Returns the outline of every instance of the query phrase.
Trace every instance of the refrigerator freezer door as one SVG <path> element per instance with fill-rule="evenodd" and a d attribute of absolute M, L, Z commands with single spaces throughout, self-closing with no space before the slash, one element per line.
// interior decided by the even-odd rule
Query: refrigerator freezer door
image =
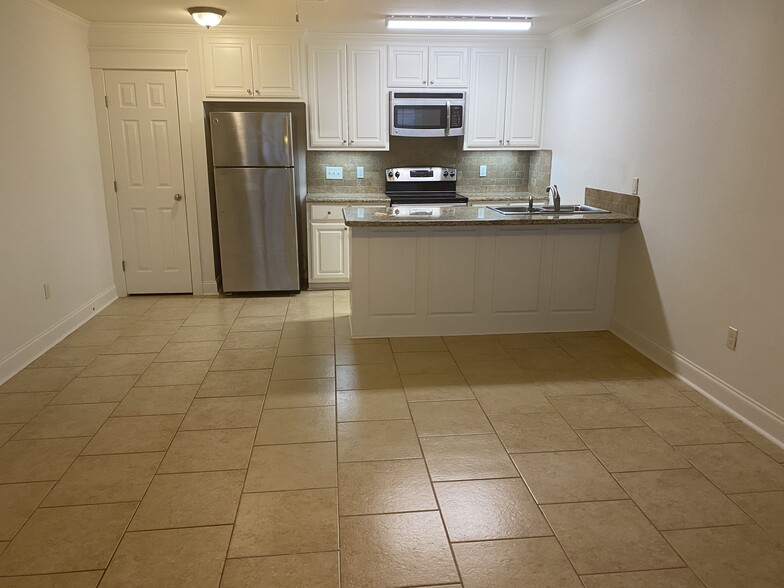
<path fill-rule="evenodd" d="M 215 181 L 223 291 L 230 292 L 271 291 L 299 291 L 298 250 L 293 168 L 215 168 Z"/>
<path fill-rule="evenodd" d="M 294 165 L 293 148 L 292 119 L 290 113 L 254 112 L 218 112 L 209 114 L 213 157 L 213 166 L 218 167 L 290 167 Z"/>

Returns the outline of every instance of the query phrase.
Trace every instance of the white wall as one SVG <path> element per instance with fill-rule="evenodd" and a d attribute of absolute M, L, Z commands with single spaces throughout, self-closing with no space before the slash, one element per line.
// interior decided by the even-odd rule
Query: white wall
<path fill-rule="evenodd" d="M 88 59 L 86 25 L 45 4 L 20 0 L 7 0 L 2 7 L 7 24 L 0 38 L 0 226 L 0 383 L 86 318 L 98 307 L 114 298 L 105 207 L 101 179 L 96 122 Z M 52 298 L 45 301 L 43 283 L 50 283 Z"/>
<path fill-rule="evenodd" d="M 779 26 L 784 22 L 784 4 L 779 0 L 753 0 L 740 8 L 735 0 L 648 0 L 606 19 L 553 41 L 550 48 L 544 144 L 554 152 L 553 178 L 566 198 L 580 197 L 586 186 L 629 192 L 634 175 L 640 178 L 641 214 L 639 226 L 626 231 L 622 240 L 614 317 L 616 331 L 645 352 L 679 372 L 723 402 L 780 439 L 784 439 L 784 231 L 784 183 L 781 169 L 784 164 L 784 37 Z M 728 324 L 741 330 L 735 353 L 724 346 Z"/>

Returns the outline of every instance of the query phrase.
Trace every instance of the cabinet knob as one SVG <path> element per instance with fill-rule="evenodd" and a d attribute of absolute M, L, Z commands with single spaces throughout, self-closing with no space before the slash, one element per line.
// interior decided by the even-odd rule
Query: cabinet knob
<path fill-rule="evenodd" d="M 177 201 L 181 201 L 183 198 L 184 197 L 180 194 L 178 193 L 174 195 L 174 200 Z"/>
<path fill-rule="evenodd" d="M 252 93 L 251 89 L 248 89 L 246 90 L 248 95 L 252 95 Z"/>
<path fill-rule="evenodd" d="M 510 140 L 507 139 L 506 142 L 508 145 L 510 142 Z"/>
<path fill-rule="evenodd" d="M 343 140 L 342 143 L 345 144 L 348 142 L 345 140 Z"/>
<path fill-rule="evenodd" d="M 348 231 L 348 227 L 346 227 L 345 226 L 344 231 Z"/>
<path fill-rule="evenodd" d="M 426 82 L 428 81 L 424 80 L 423 79 L 422 84 L 426 85 L 428 83 Z"/>
<path fill-rule="evenodd" d="M 256 89 L 255 92 L 256 95 L 260 95 L 260 90 Z"/>
<path fill-rule="evenodd" d="M 353 138 L 350 142 L 350 144 L 353 144 L 354 142 Z"/>
<path fill-rule="evenodd" d="M 327 211 L 327 215 L 331 215 L 331 211 Z"/>
<path fill-rule="evenodd" d="M 432 86 L 434 84 L 434 80 L 431 80 L 430 83 Z"/>
<path fill-rule="evenodd" d="M 503 140 L 499 140 L 499 144 L 503 144 Z"/>

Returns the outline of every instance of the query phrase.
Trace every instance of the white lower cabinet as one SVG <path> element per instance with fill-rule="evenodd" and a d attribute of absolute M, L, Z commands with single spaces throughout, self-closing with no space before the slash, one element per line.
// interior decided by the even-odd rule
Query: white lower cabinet
<path fill-rule="evenodd" d="M 311 256 L 309 266 L 309 280 L 310 284 L 327 283 L 349 283 L 349 249 L 348 228 L 341 222 L 311 222 L 310 230 Z"/>

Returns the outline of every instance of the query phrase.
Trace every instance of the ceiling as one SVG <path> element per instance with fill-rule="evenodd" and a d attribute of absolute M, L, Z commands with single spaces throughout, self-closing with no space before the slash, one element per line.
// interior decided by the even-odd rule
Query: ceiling
<path fill-rule="evenodd" d="M 194 24 L 186 10 L 189 6 L 206 4 L 227 10 L 224 24 L 239 26 L 295 26 L 294 16 L 298 2 L 300 17 L 300 25 L 310 31 L 327 32 L 362 32 L 375 33 L 384 31 L 384 18 L 388 15 L 420 14 L 474 16 L 525 16 L 534 18 L 533 34 L 545 35 L 576 22 L 614 2 L 614 0 L 482 0 L 431 0 L 424 2 L 416 0 L 127 0 L 50 0 L 55 4 L 91 22 L 126 23 Z"/>

